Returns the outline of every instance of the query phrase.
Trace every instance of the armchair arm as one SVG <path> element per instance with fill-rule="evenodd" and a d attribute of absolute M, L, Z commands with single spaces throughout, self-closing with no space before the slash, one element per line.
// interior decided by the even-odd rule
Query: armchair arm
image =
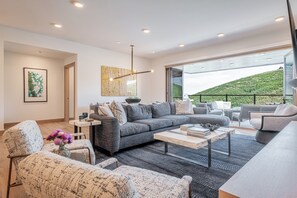
<path fill-rule="evenodd" d="M 257 118 L 262 118 L 262 116 L 267 115 L 274 115 L 274 112 L 253 112 L 249 111 L 248 114 L 249 112 L 249 120 Z"/>
<path fill-rule="evenodd" d="M 187 197 L 191 197 L 191 187 L 192 177 L 188 176 L 183 176 L 180 180 L 176 185 L 174 189 L 173 189 L 168 197 L 176 197 L 181 198 L 181 197 L 185 198 Z"/>
<path fill-rule="evenodd" d="M 297 114 L 293 114 L 295 115 L 282 115 L 266 116 L 262 116 L 262 120 L 261 129 L 259 130 L 266 131 L 280 131 L 292 121 L 297 121 Z"/>
<path fill-rule="evenodd" d="M 69 151 L 72 152 L 70 151 L 75 151 L 79 150 L 86 149 L 88 150 L 89 162 L 91 165 L 92 163 L 91 152 L 89 147 L 82 146 L 78 147 L 68 148 Z"/>
<path fill-rule="evenodd" d="M 96 114 L 91 114 L 90 117 L 91 118 L 101 121 L 101 125 L 99 125 L 95 126 L 95 146 L 102 148 L 110 152 L 111 155 L 119 150 L 120 142 L 120 126 L 118 121 L 115 117 L 103 116 Z"/>
<path fill-rule="evenodd" d="M 193 108 L 194 114 L 207 114 L 208 113 L 208 109 L 205 107 L 195 107 Z"/>
<path fill-rule="evenodd" d="M 109 166 L 115 163 L 117 167 L 119 167 L 119 163 L 117 159 L 115 158 L 110 158 L 102 162 L 95 165 L 96 167 L 105 168 L 108 166 Z"/>

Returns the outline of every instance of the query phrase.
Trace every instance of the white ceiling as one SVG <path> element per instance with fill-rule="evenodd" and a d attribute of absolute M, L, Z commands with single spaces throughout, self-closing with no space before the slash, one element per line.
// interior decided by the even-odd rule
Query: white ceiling
<path fill-rule="evenodd" d="M 31 55 L 45 57 L 50 58 L 61 59 L 65 60 L 64 59 L 74 56 L 76 54 L 66 52 L 49 49 L 33 46 L 16 43 L 10 42 L 6 42 L 5 41 L 4 46 L 5 51 Z"/>
<path fill-rule="evenodd" d="M 293 49 L 284 49 L 282 50 L 278 50 L 252 54 L 245 55 L 222 59 L 194 63 L 188 64 L 176 67 L 177 68 L 183 69 L 184 73 L 192 74 L 208 72 L 227 70 L 238 69 L 240 68 L 255 67 L 268 65 L 266 66 L 281 64 L 285 63 L 284 62 L 284 56 L 288 54 Z"/>
<path fill-rule="evenodd" d="M 152 58 L 171 53 L 181 52 L 198 47 L 206 43 L 211 44 L 215 43 L 226 42 L 239 37 L 252 35 L 256 32 L 287 31 L 289 40 L 289 28 L 287 16 L 287 12 L 285 0 L 83 0 L 85 7 L 81 9 L 75 7 L 66 0 L 1 0 L 0 13 L 0 24 L 25 30 L 65 39 L 112 50 L 129 53 L 129 44 L 135 44 L 135 55 Z M 281 23 L 275 23 L 274 19 L 281 15 L 286 16 L 286 20 Z M 297 1 L 291 0 L 292 8 L 296 17 L 297 14 Z M 63 24 L 63 29 L 56 29 L 49 24 L 54 22 Z M 141 28 L 150 28 L 151 34 L 145 34 L 141 32 Z M 217 39 L 216 34 L 223 32 L 227 35 L 221 39 Z M 177 47 L 179 43 L 186 44 L 184 48 Z M 119 40 L 122 44 L 115 44 Z M 152 51 L 158 52 L 152 55 Z"/>

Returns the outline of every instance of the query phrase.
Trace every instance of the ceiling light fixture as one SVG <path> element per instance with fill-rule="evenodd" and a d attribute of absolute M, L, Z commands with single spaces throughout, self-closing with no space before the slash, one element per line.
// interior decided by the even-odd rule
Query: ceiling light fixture
<path fill-rule="evenodd" d="M 75 7 L 82 8 L 84 7 L 84 4 L 81 2 L 77 0 L 72 0 L 69 2 L 75 6 Z"/>
<path fill-rule="evenodd" d="M 280 22 L 284 20 L 286 18 L 284 16 L 280 16 L 280 17 L 275 18 L 275 22 Z"/>
<path fill-rule="evenodd" d="M 157 51 L 152 51 L 153 54 L 157 53 L 155 52 Z"/>
<path fill-rule="evenodd" d="M 218 36 L 217 37 L 221 38 L 225 36 L 225 34 L 224 33 L 220 33 L 216 35 Z"/>
<path fill-rule="evenodd" d="M 146 28 L 142 29 L 142 32 L 147 34 L 151 32 L 150 31 L 149 29 L 144 29 Z"/>
<path fill-rule="evenodd" d="M 119 76 L 112 78 L 108 79 L 111 81 L 122 78 L 134 75 L 148 73 L 153 73 L 154 71 L 155 70 L 145 71 L 138 72 L 134 71 L 133 62 L 133 51 L 134 45 L 130 45 L 131 49 L 131 68 L 130 73 L 125 75 Z"/>
<path fill-rule="evenodd" d="M 179 47 L 184 47 L 186 45 L 182 44 L 179 44 Z"/>
<path fill-rule="evenodd" d="M 64 27 L 60 24 L 54 23 L 52 23 L 50 24 L 56 28 L 61 28 Z"/>

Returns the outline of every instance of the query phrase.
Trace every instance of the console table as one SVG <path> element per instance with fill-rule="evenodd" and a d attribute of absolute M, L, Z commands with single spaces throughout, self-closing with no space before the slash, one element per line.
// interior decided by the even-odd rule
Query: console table
<path fill-rule="evenodd" d="M 247 198 L 280 198 L 278 197 L 286 198 L 297 197 L 297 122 L 295 120 L 289 124 L 270 142 L 256 155 L 224 184 L 219 190 L 219 198 L 232 198 L 236 197 Z"/>

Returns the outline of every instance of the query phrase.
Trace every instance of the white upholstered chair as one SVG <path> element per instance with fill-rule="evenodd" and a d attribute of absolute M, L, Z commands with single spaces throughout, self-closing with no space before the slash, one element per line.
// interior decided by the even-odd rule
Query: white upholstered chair
<path fill-rule="evenodd" d="M 250 112 L 250 124 L 256 129 L 262 131 L 271 131 L 278 132 L 282 130 L 289 122 L 293 121 L 297 121 L 297 108 L 295 105 L 289 104 L 280 104 L 282 105 L 278 105 L 278 106 L 274 112 L 270 113 L 260 113 Z"/>
<path fill-rule="evenodd" d="M 59 147 L 53 143 L 44 144 L 44 140 L 38 125 L 35 120 L 27 120 L 16 125 L 5 131 L 3 135 L 4 141 L 8 150 L 10 162 L 9 167 L 9 172 L 7 190 L 7 198 L 9 195 L 10 187 L 21 185 L 21 182 L 18 176 L 18 166 L 21 160 L 22 160 L 27 156 L 33 153 L 43 150 L 52 151 Z M 95 164 L 95 154 L 91 144 L 87 138 L 82 140 L 75 140 L 70 144 L 65 146 L 71 151 L 71 158 L 84 162 L 88 163 Z M 12 162 L 14 164 L 16 171 L 16 180 L 12 185 L 11 182 Z"/>
<path fill-rule="evenodd" d="M 182 179 L 144 169 L 128 166 L 121 166 L 113 170 L 103 169 L 105 161 L 99 165 L 94 166 L 67 158 L 45 151 L 40 151 L 29 156 L 20 162 L 19 167 L 19 173 L 25 191 L 28 196 L 34 198 L 61 198 L 59 197 L 92 198 L 98 197 L 107 198 L 161 198 L 187 198 L 191 196 L 191 190 L 190 186 L 192 179 L 190 176 L 183 176 Z M 116 158 L 112 158 L 108 161 L 116 162 Z"/>

